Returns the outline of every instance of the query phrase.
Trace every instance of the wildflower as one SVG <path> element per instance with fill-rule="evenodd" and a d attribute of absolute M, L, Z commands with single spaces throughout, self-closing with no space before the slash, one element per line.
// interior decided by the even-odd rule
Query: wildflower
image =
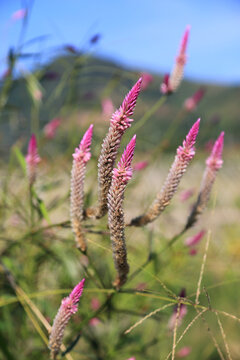
<path fill-rule="evenodd" d="M 134 163 L 133 170 L 134 171 L 140 171 L 147 167 L 148 166 L 148 162 L 146 161 L 142 161 L 140 162 L 139 162 L 135 164 Z"/>
<path fill-rule="evenodd" d="M 142 72 L 144 73 L 141 73 L 142 81 L 142 85 L 141 87 L 142 91 L 146 89 L 147 89 L 147 88 L 153 81 L 153 76 L 150 74 L 146 72 Z"/>
<path fill-rule="evenodd" d="M 176 91 L 177 89 L 180 85 L 183 77 L 184 69 L 185 64 L 187 59 L 186 52 L 189 35 L 190 30 L 190 26 L 187 26 L 187 27 L 183 36 L 178 55 L 177 56 L 175 64 L 173 69 L 170 75 L 165 75 L 164 81 L 162 85 L 161 86 L 161 92 L 164 94 L 169 94 Z"/>
<path fill-rule="evenodd" d="M 119 109 L 115 111 L 111 118 L 109 130 L 103 142 L 101 152 L 98 163 L 98 204 L 97 208 L 93 208 L 87 209 L 86 213 L 87 217 L 93 217 L 100 218 L 107 213 L 107 198 L 109 190 L 111 185 L 112 177 L 112 172 L 117 154 L 120 144 L 121 139 L 126 130 L 130 127 L 133 120 L 129 118 L 133 113 L 140 90 L 141 86 L 142 79 L 140 78 L 127 95 Z"/>
<path fill-rule="evenodd" d="M 124 197 L 124 193 L 127 183 L 131 179 L 132 175 L 131 163 L 134 153 L 135 146 L 136 142 L 136 136 L 134 136 L 127 146 L 116 168 L 113 169 L 113 176 L 111 185 L 108 196 L 108 221 L 110 232 L 110 236 L 112 244 L 113 251 L 113 255 L 115 267 L 117 271 L 117 277 L 114 284 L 119 289 L 126 281 L 129 270 L 129 266 L 127 262 L 127 253 L 125 241 L 124 226 L 125 228 L 124 219 L 123 203 Z"/>
<path fill-rule="evenodd" d="M 200 88 L 197 92 L 195 92 L 193 96 L 185 100 L 184 105 L 185 110 L 190 112 L 196 109 L 196 108 L 198 104 L 201 100 L 203 97 L 205 93 L 205 89 L 204 88 Z"/>
<path fill-rule="evenodd" d="M 92 298 L 91 301 L 91 309 L 95 311 L 99 309 L 100 305 L 101 305 L 99 299 L 97 298 Z"/>
<path fill-rule="evenodd" d="M 100 323 L 100 321 L 97 317 L 93 317 L 95 318 L 90 319 L 89 324 L 90 326 L 95 327 Z"/>
<path fill-rule="evenodd" d="M 180 196 L 180 200 L 183 202 L 187 201 L 194 193 L 194 189 L 187 189 L 189 190 L 182 191 L 179 196 Z"/>
<path fill-rule="evenodd" d="M 176 305 L 174 308 L 173 313 L 169 320 L 168 325 L 168 329 L 172 331 L 173 331 L 176 322 L 177 320 L 177 326 L 180 326 L 182 322 L 183 319 L 187 313 L 187 307 L 186 305 L 181 303 L 180 305 Z M 184 298 L 186 297 L 186 293 L 185 289 L 182 289 L 179 296 L 180 298 Z"/>
<path fill-rule="evenodd" d="M 210 195 L 212 187 L 216 178 L 217 172 L 222 166 L 223 162 L 222 158 L 222 154 L 224 142 L 224 132 L 221 132 L 220 136 L 219 136 L 214 145 L 212 151 L 210 155 L 206 161 L 206 166 L 203 177 L 197 201 L 194 205 L 186 224 L 185 229 L 186 230 L 195 224 L 200 214 L 203 212 L 207 205 Z"/>
<path fill-rule="evenodd" d="M 29 181 L 30 186 L 32 186 L 36 179 L 37 169 L 37 165 L 41 160 L 41 159 L 38 154 L 37 147 L 37 142 L 36 137 L 33 133 L 28 144 L 28 152 L 26 157 L 27 169 L 27 170 Z"/>
<path fill-rule="evenodd" d="M 149 208 L 146 213 L 136 218 L 132 219 L 130 225 L 141 226 L 153 221 L 161 214 L 170 201 L 177 190 L 179 183 L 189 164 L 195 154 L 195 150 L 194 146 L 199 129 L 200 119 L 198 119 L 192 127 L 186 137 L 186 140 L 183 141 L 183 145 L 178 147 L 176 156 L 168 175 L 163 187 L 152 204 Z"/>
<path fill-rule="evenodd" d="M 26 17 L 27 15 L 27 9 L 20 9 L 18 10 L 12 14 L 11 19 L 14 21 L 20 20 Z"/>
<path fill-rule="evenodd" d="M 113 113 L 114 109 L 114 106 L 111 99 L 110 98 L 107 98 L 103 99 L 101 103 L 102 107 L 102 115 L 105 116 L 109 116 Z"/>
<path fill-rule="evenodd" d="M 82 139 L 78 148 L 75 149 L 75 153 L 73 155 L 73 162 L 71 176 L 71 197 L 70 201 L 72 229 L 75 235 L 76 244 L 83 252 L 86 251 L 86 243 L 82 226 L 83 215 L 84 195 L 84 182 L 87 162 L 89 161 L 91 156 L 90 149 L 92 137 L 93 125 L 90 125 L 89 129 L 87 130 Z"/>
<path fill-rule="evenodd" d="M 42 100 L 43 96 L 43 95 L 42 91 L 36 88 L 33 92 L 33 96 L 34 100 L 37 100 L 35 101 L 40 102 Z"/>
<path fill-rule="evenodd" d="M 56 131 L 60 125 L 61 123 L 61 119 L 59 118 L 54 118 L 54 119 L 49 122 L 49 123 L 45 125 L 44 130 L 45 137 L 48 139 L 51 139 L 55 137 Z"/>
<path fill-rule="evenodd" d="M 190 247 L 194 246 L 199 243 L 205 234 L 206 233 L 205 230 L 203 230 L 199 232 L 193 236 L 186 239 L 184 243 L 186 245 L 184 246 Z"/>
<path fill-rule="evenodd" d="M 162 94 L 166 95 L 164 94 L 170 94 L 171 92 L 170 88 L 169 87 L 169 76 L 170 76 L 169 74 L 165 74 L 164 77 L 163 82 L 160 87 L 160 89 L 162 93 Z"/>
<path fill-rule="evenodd" d="M 191 347 L 186 346 L 182 348 L 176 353 L 176 357 L 179 358 L 183 358 L 187 356 L 191 353 Z"/>
<path fill-rule="evenodd" d="M 197 253 L 198 252 L 196 248 L 190 248 L 189 251 L 189 255 L 191 256 L 195 256 Z"/>
<path fill-rule="evenodd" d="M 54 360 L 59 352 L 61 346 L 65 328 L 72 315 L 77 312 L 78 306 L 79 301 L 82 294 L 85 281 L 84 278 L 79 284 L 75 286 L 70 295 L 62 300 L 61 305 L 54 320 L 51 331 L 49 341 L 49 347 L 51 351 L 51 356 Z"/>

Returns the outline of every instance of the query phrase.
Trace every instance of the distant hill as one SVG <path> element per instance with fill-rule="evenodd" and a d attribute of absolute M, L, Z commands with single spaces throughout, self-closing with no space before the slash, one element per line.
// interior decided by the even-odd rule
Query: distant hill
<path fill-rule="evenodd" d="M 110 61 L 79 54 L 57 57 L 44 67 L 35 71 L 32 77 L 14 79 L 10 84 L 7 101 L 0 114 L 1 144 L 1 153 L 3 154 L 9 151 L 9 147 L 20 137 L 29 137 L 31 120 L 38 117 L 40 130 L 48 121 L 57 116 L 69 117 L 73 112 L 88 112 L 93 109 L 96 113 L 101 113 L 101 100 L 105 97 L 111 97 L 116 107 L 119 106 L 124 96 L 138 78 L 140 72 L 130 70 Z M 240 113 L 239 109 L 240 95 L 240 87 L 231 87 L 197 83 L 185 80 L 177 93 L 169 97 L 165 105 L 151 117 L 138 133 L 144 145 L 143 149 L 160 142 L 164 137 L 164 133 L 175 118 L 181 116 L 182 106 L 185 99 L 189 97 L 201 86 L 206 87 L 206 94 L 194 113 L 188 113 L 182 120 L 171 141 L 171 147 L 175 147 L 179 142 L 179 137 L 183 137 L 187 129 L 198 116 L 202 118 L 200 142 L 204 143 L 212 137 L 216 138 L 220 130 L 225 130 L 227 134 L 226 140 L 230 144 L 238 144 L 240 131 Z M 154 80 L 148 88 L 141 93 L 134 118 L 137 122 L 141 117 L 160 97 L 159 87 L 163 77 L 154 73 Z M 30 93 L 40 86 L 43 93 L 43 98 L 38 112 Z M 0 87 L 4 90 L 4 80 Z"/>

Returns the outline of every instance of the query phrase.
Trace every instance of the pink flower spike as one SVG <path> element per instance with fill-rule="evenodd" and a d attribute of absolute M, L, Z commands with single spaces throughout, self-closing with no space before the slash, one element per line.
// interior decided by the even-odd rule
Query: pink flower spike
<path fill-rule="evenodd" d="M 197 92 L 195 92 L 193 96 L 185 100 L 184 105 L 185 110 L 190 112 L 191 111 L 195 110 L 198 104 L 201 100 L 203 97 L 205 93 L 205 89 L 204 88 L 200 88 Z"/>
<path fill-rule="evenodd" d="M 161 93 L 165 95 L 166 94 L 170 94 L 172 91 L 169 86 L 169 79 L 170 75 L 169 74 L 165 74 L 164 77 L 163 81 L 160 87 L 160 89 Z"/>
<path fill-rule="evenodd" d="M 104 99 L 103 99 L 101 103 L 102 107 L 102 115 L 105 116 L 111 116 L 111 114 L 112 114 L 114 110 L 114 106 L 111 99 L 110 98 L 106 98 Z"/>
<path fill-rule="evenodd" d="M 84 279 L 77 285 L 76 285 L 70 295 L 62 300 L 61 305 L 55 318 L 52 327 L 49 340 L 49 347 L 51 350 L 52 359 L 53 357 L 54 359 L 59 352 L 61 346 L 65 328 L 72 315 L 77 312 L 78 303 L 82 294 L 85 281 Z"/>
<path fill-rule="evenodd" d="M 54 119 L 49 122 L 49 123 L 45 125 L 44 130 L 45 137 L 48 139 L 53 139 L 55 137 L 56 133 L 57 130 L 61 123 L 61 119 L 59 118 L 54 118 Z"/>
<path fill-rule="evenodd" d="M 91 301 L 91 309 L 95 311 L 99 309 L 101 304 L 98 298 L 94 297 L 96 298 L 92 298 Z"/>
<path fill-rule="evenodd" d="M 190 25 L 188 25 L 183 36 L 182 41 L 180 47 L 179 53 L 177 59 L 177 61 L 180 61 L 185 60 L 186 62 L 186 51 L 189 37 L 190 29 L 191 28 Z"/>
<path fill-rule="evenodd" d="M 203 230 L 199 232 L 195 235 L 186 239 L 184 243 L 186 247 L 187 246 L 190 247 L 194 246 L 199 243 L 205 234 L 206 233 L 205 230 Z"/>
<path fill-rule="evenodd" d="M 123 114 L 128 117 L 129 116 L 133 115 L 134 109 L 135 108 L 137 99 L 141 89 L 142 79 L 141 77 L 140 77 L 136 84 L 135 84 L 126 96 L 120 108 L 120 112 L 121 110 Z"/>
<path fill-rule="evenodd" d="M 224 132 L 221 132 L 220 136 L 219 136 L 214 145 L 212 151 L 210 155 L 206 161 L 206 165 L 213 170 L 217 171 L 218 170 L 222 167 L 223 162 L 222 158 L 222 154 L 224 142 Z"/>
<path fill-rule="evenodd" d="M 80 143 L 79 147 L 75 149 L 75 153 L 73 153 L 73 156 L 74 160 L 78 161 L 82 160 L 85 164 L 86 163 L 90 160 L 91 156 L 90 149 L 92 137 L 93 129 L 93 124 L 91 124 L 88 129 L 85 133 Z"/>
<path fill-rule="evenodd" d="M 151 84 L 153 80 L 153 76 L 150 74 L 146 72 L 142 72 L 144 73 L 141 73 L 142 80 L 142 84 L 141 89 L 143 90 L 147 89 L 147 87 Z"/>
<path fill-rule="evenodd" d="M 146 161 L 140 161 L 142 162 L 138 162 L 134 164 L 133 169 L 135 171 L 140 171 L 144 169 L 148 166 L 148 162 Z"/>
<path fill-rule="evenodd" d="M 196 248 L 190 248 L 189 253 L 190 256 L 195 256 L 197 253 L 198 252 Z"/>
<path fill-rule="evenodd" d="M 28 146 L 28 152 L 26 158 L 28 175 L 30 184 L 31 185 L 33 184 L 36 178 L 36 175 L 37 165 L 41 160 L 41 159 L 38 154 L 37 147 L 37 142 L 35 134 L 32 134 Z"/>
<path fill-rule="evenodd" d="M 183 202 L 184 202 L 188 200 L 194 193 L 194 189 L 187 189 L 189 190 L 182 191 L 179 196 L 182 203 Z"/>
<path fill-rule="evenodd" d="M 91 319 L 90 318 L 89 324 L 90 326 L 95 327 L 100 324 L 100 320 L 96 317 L 95 317 Z"/>
<path fill-rule="evenodd" d="M 190 130 L 187 136 L 186 135 L 186 140 L 183 141 L 183 146 L 179 146 L 177 150 L 177 155 L 182 158 L 187 158 L 190 160 L 194 157 L 195 153 L 194 143 L 195 145 L 197 134 L 198 136 L 200 121 L 200 117 L 194 124 Z"/>
<path fill-rule="evenodd" d="M 124 183 L 128 182 L 131 178 L 132 177 L 132 173 L 131 164 L 134 153 L 134 151 L 136 143 L 136 136 L 135 134 L 127 146 L 116 168 L 113 169 L 113 179 L 118 179 L 116 178 L 121 177 L 123 183 Z"/>
<path fill-rule="evenodd" d="M 22 18 L 26 17 L 27 13 L 27 9 L 20 9 L 18 10 L 12 14 L 11 19 L 14 21 L 24 19 Z"/>
<path fill-rule="evenodd" d="M 186 346 L 182 348 L 176 353 L 176 357 L 179 358 L 183 358 L 187 356 L 191 353 L 192 349 L 191 351 L 191 347 Z"/>
<path fill-rule="evenodd" d="M 136 358 L 134 357 L 132 357 L 127 360 L 136 360 Z"/>

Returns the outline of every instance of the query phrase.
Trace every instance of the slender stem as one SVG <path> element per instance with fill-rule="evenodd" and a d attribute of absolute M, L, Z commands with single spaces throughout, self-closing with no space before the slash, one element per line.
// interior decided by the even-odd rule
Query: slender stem
<path fill-rule="evenodd" d="M 131 128 L 130 135 L 133 134 L 135 134 L 137 130 L 138 130 L 142 127 L 143 127 L 147 120 L 156 113 L 159 108 L 164 104 L 167 98 L 167 96 L 165 95 L 161 97 L 160 98 L 143 116 L 143 117 L 138 120 Z"/>

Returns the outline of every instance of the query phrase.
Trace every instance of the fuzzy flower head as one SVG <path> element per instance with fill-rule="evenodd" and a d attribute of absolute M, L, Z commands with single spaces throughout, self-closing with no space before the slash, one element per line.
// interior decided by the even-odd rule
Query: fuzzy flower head
<path fill-rule="evenodd" d="M 142 72 L 144 73 L 141 73 L 142 81 L 142 87 L 141 85 L 142 90 L 148 89 L 147 88 L 153 81 L 153 76 L 150 74 L 146 72 Z"/>
<path fill-rule="evenodd" d="M 72 315 L 77 312 L 78 303 L 82 294 L 85 281 L 84 278 L 79 284 L 75 286 L 70 295 L 62 300 L 61 305 L 58 311 L 56 316 L 55 316 L 51 331 L 49 341 L 49 347 L 51 350 L 51 356 L 54 360 L 58 354 L 61 346 L 64 334 L 64 331 Z"/>
<path fill-rule="evenodd" d="M 102 115 L 105 116 L 110 116 L 113 112 L 114 110 L 114 106 L 112 100 L 110 98 L 107 98 L 103 99 L 101 103 L 102 107 Z"/>
<path fill-rule="evenodd" d="M 177 150 L 177 153 L 178 157 L 185 159 L 189 159 L 190 160 L 194 157 L 195 153 L 195 149 L 194 145 L 196 141 L 196 137 L 197 137 L 199 131 L 200 119 L 198 119 L 194 124 L 190 130 L 187 136 L 186 135 L 186 140 L 183 141 L 183 146 L 179 146 Z"/>
<path fill-rule="evenodd" d="M 170 74 L 165 74 L 164 77 L 163 81 L 160 87 L 161 93 L 165 95 L 166 94 L 170 94 L 172 92 L 169 86 L 169 80 Z"/>
<path fill-rule="evenodd" d="M 224 142 L 224 132 L 221 132 L 220 136 L 219 136 L 214 145 L 212 151 L 210 155 L 206 161 L 206 165 L 213 170 L 217 171 L 218 170 L 222 167 L 223 162 L 222 158 L 222 154 Z"/>
<path fill-rule="evenodd" d="M 185 190 L 180 193 L 180 198 L 181 202 L 185 202 L 186 201 L 191 197 L 192 197 L 194 193 L 194 189 L 187 189 L 189 190 Z"/>
<path fill-rule="evenodd" d="M 140 78 L 137 82 L 132 88 L 126 96 L 121 106 L 120 107 L 112 116 L 111 122 L 111 126 L 116 127 L 119 131 L 123 132 L 128 128 L 130 127 L 133 120 L 133 119 L 128 118 L 133 114 L 137 99 L 141 89 L 142 78 Z"/>
<path fill-rule="evenodd" d="M 177 56 L 176 61 L 178 64 L 185 65 L 187 57 L 186 56 L 186 51 L 189 37 L 190 27 L 189 25 L 188 25 L 183 36 L 180 46 L 179 52 Z"/>
<path fill-rule="evenodd" d="M 176 353 L 176 357 L 179 358 L 183 358 L 188 356 L 191 352 L 191 347 L 187 346 L 186 346 L 182 348 Z"/>
<path fill-rule="evenodd" d="M 192 97 L 189 98 L 185 100 L 184 105 L 185 110 L 190 112 L 196 109 L 196 108 L 198 104 L 201 100 L 203 97 L 205 93 L 205 89 L 203 88 L 201 88 L 195 92 Z"/>
<path fill-rule="evenodd" d="M 80 283 L 76 285 L 68 297 L 64 298 L 61 303 L 61 305 L 65 311 L 70 313 L 71 314 L 77 313 L 78 303 L 82 294 L 85 281 L 85 279 L 83 279 Z"/>
<path fill-rule="evenodd" d="M 32 134 L 32 135 L 29 142 L 28 147 L 28 153 L 26 157 L 26 162 L 30 165 L 37 165 L 40 161 L 41 159 L 38 154 L 37 147 L 37 142 L 35 134 Z"/>
<path fill-rule="evenodd" d="M 140 171 L 144 169 L 148 166 L 148 162 L 146 161 L 142 161 L 135 163 L 133 167 L 133 170 L 136 171 Z"/>
<path fill-rule="evenodd" d="M 206 233 L 205 230 L 203 230 L 199 232 L 193 236 L 186 239 L 184 243 L 186 247 L 187 246 L 190 247 L 194 246 L 199 243 L 205 234 Z"/>
<path fill-rule="evenodd" d="M 28 146 L 28 152 L 26 157 L 27 169 L 28 176 L 30 185 L 33 185 L 34 181 L 35 183 L 37 172 L 37 166 L 41 159 L 38 154 L 37 147 L 37 143 L 36 136 L 33 134 L 30 139 Z"/>
<path fill-rule="evenodd" d="M 53 139 L 55 137 L 56 133 L 57 130 L 61 123 L 61 119 L 59 118 L 54 118 L 54 119 L 49 122 L 49 123 L 45 125 L 44 130 L 45 137 L 48 139 Z"/>
<path fill-rule="evenodd" d="M 85 163 L 86 163 L 90 160 L 91 156 L 90 149 L 92 137 L 93 129 L 93 125 L 91 124 L 87 131 L 85 133 L 80 143 L 79 147 L 75 149 L 75 153 L 73 153 L 73 157 L 75 161 L 81 161 L 81 160 Z"/>
<path fill-rule="evenodd" d="M 116 168 L 113 169 L 113 179 L 116 180 L 121 177 L 122 182 L 125 183 L 129 181 L 131 179 L 132 175 L 132 171 L 131 164 L 134 153 L 134 151 L 136 143 L 136 136 L 135 134 L 127 146 Z"/>

